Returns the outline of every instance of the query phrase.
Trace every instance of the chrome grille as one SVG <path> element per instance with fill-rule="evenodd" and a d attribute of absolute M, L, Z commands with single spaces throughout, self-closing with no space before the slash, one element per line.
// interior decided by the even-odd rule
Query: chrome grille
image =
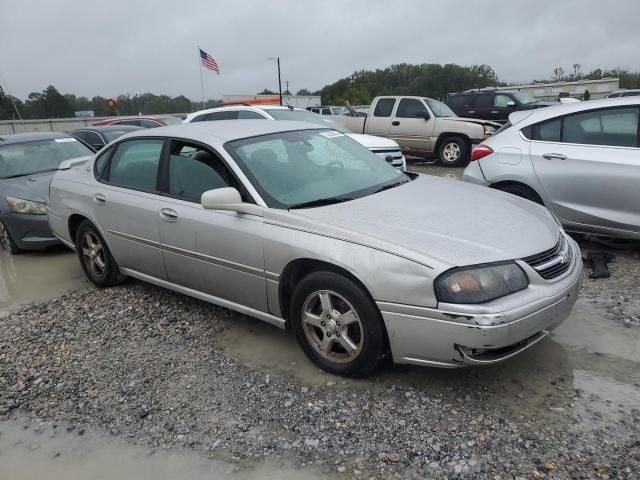
<path fill-rule="evenodd" d="M 573 259 L 573 254 L 569 243 L 563 235 L 561 235 L 556 245 L 550 249 L 537 254 L 522 258 L 522 260 L 531 266 L 543 279 L 553 279 L 565 273 L 569 268 Z"/>
<path fill-rule="evenodd" d="M 402 151 L 397 149 L 393 150 L 373 150 L 371 151 L 389 163 L 393 165 L 400 164 L 402 163 Z"/>

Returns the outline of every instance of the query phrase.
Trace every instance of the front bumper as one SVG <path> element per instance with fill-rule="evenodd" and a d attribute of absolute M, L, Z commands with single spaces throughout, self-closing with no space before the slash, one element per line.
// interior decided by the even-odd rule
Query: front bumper
<path fill-rule="evenodd" d="M 29 215 L 10 212 L 4 213 L 1 217 L 8 229 L 17 246 L 23 250 L 37 250 L 60 244 L 59 240 L 52 233 L 48 222 L 47 215 Z"/>
<path fill-rule="evenodd" d="M 404 305 L 382 302 L 378 302 L 387 330 L 393 356 L 395 363 L 403 363 L 451 368 L 467 365 L 486 365 L 501 362 L 518 354 L 536 344 L 568 317 L 577 299 L 582 280 L 583 268 L 579 250 L 575 250 L 575 261 L 570 270 L 560 280 L 549 282 L 542 290 L 551 294 L 541 297 L 536 293 L 522 291 L 522 298 L 527 300 L 521 305 L 502 309 L 501 299 L 490 303 L 495 306 L 488 309 L 472 305 L 442 305 L 437 309 Z"/>

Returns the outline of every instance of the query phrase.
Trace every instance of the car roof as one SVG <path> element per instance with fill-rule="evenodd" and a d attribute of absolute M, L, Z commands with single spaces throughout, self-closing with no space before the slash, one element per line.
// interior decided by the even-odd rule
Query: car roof
<path fill-rule="evenodd" d="M 128 132 L 131 131 L 144 130 L 144 128 L 142 127 L 130 125 L 99 125 L 97 126 L 90 126 L 77 128 L 72 131 L 73 132 L 84 130 L 101 132 L 118 131 L 124 131 Z"/>
<path fill-rule="evenodd" d="M 70 137 L 70 134 L 59 132 L 27 132 L 29 133 L 4 134 L 0 134 L 0 145 L 5 145 L 22 143 L 27 142 L 51 139 Z"/>
<path fill-rule="evenodd" d="M 276 122 L 260 120 L 244 120 L 240 122 L 236 120 L 222 120 L 213 122 L 199 122 L 168 126 L 151 129 L 145 129 L 128 134 L 122 138 L 151 137 L 170 137 L 183 138 L 206 142 L 208 141 L 223 142 L 281 132 L 301 130 L 330 129 L 330 126 L 324 127 L 307 122 L 289 121 L 280 121 Z"/>
<path fill-rule="evenodd" d="M 612 107 L 636 106 L 640 105 L 640 97 L 619 97 L 615 98 L 608 98 L 584 101 L 576 103 L 567 103 L 550 106 L 533 110 L 531 114 L 525 119 L 526 125 L 536 123 L 545 120 L 569 114 L 598 109 Z M 511 122 L 511 115 L 516 115 L 516 111 L 509 116 Z"/>

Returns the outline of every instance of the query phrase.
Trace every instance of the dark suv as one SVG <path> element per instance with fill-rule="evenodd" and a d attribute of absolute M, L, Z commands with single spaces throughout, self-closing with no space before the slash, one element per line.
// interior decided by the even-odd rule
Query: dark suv
<path fill-rule="evenodd" d="M 555 102 L 545 102 L 539 101 L 527 94 L 519 91 L 484 89 L 478 90 L 469 90 L 459 93 L 450 94 L 445 103 L 460 117 L 475 118 L 503 123 L 507 122 L 509 114 L 515 111 L 545 107 L 555 104 Z"/>

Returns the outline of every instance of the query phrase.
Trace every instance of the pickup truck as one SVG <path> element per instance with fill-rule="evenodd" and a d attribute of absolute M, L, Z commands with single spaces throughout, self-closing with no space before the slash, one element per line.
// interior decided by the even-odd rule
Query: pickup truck
<path fill-rule="evenodd" d="M 336 115 L 331 117 L 333 121 L 341 123 L 353 132 L 386 137 L 396 141 L 400 146 L 405 154 L 427 158 L 436 157 L 441 164 L 448 166 L 464 166 L 469 163 L 472 146 L 483 141 L 500 127 L 499 123 L 475 119 L 460 118 L 445 104 L 435 99 L 413 96 L 381 96 L 375 98 L 367 115 L 363 116 L 348 106 L 351 115 Z"/>

